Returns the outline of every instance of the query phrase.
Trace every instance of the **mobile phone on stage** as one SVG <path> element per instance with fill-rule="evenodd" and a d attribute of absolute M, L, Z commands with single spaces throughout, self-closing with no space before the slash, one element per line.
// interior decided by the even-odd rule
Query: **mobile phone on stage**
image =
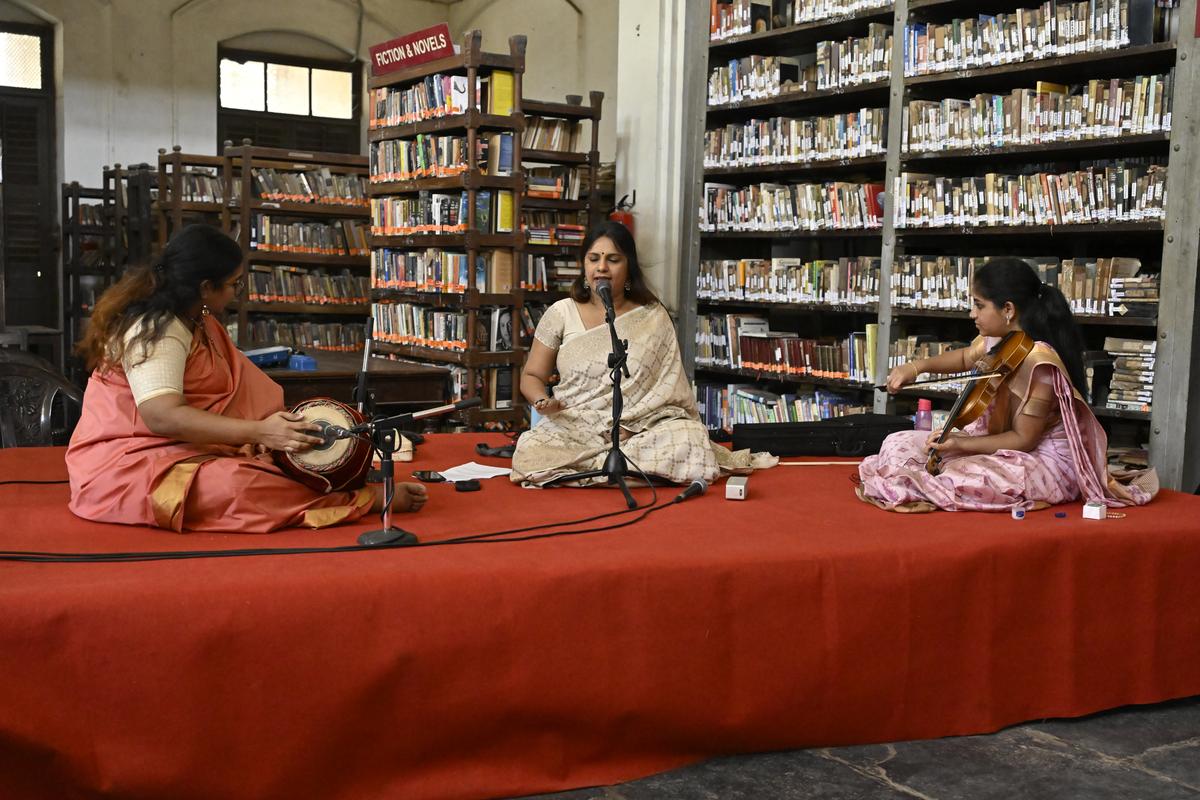
<path fill-rule="evenodd" d="M 413 472 L 411 475 L 421 481 L 430 483 L 445 482 L 446 479 L 439 473 L 434 471 L 423 471 L 419 470 Z"/>

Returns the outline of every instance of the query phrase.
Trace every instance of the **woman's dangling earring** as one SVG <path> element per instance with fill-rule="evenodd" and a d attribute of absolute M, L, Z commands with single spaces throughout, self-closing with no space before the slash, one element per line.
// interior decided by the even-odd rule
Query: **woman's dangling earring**
<path fill-rule="evenodd" d="M 211 311 L 207 304 L 203 304 L 201 310 L 201 315 L 205 317 L 210 316 Z"/>
<path fill-rule="evenodd" d="M 624 290 L 627 294 L 632 288 L 631 282 L 627 280 L 624 284 Z"/>
<path fill-rule="evenodd" d="M 582 292 L 585 296 L 585 297 L 590 295 L 590 286 L 585 282 L 582 283 Z"/>

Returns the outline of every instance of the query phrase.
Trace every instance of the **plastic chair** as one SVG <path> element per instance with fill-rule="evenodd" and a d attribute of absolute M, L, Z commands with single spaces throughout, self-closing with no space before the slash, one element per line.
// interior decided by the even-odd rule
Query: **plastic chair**
<path fill-rule="evenodd" d="M 82 404 L 82 392 L 57 372 L 49 362 L 31 354 L 10 349 L 0 349 L 0 447 L 47 446 L 66 444 L 78 419 Z"/>

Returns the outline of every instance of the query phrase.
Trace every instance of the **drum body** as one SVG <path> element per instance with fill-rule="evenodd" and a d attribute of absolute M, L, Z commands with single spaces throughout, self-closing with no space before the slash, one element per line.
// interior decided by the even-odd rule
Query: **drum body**
<path fill-rule="evenodd" d="M 273 457 L 282 470 L 291 477 L 322 493 L 357 489 L 365 485 L 372 458 L 372 445 L 368 438 L 356 437 L 336 440 L 303 452 L 291 453 L 273 450 Z M 363 422 L 365 418 L 353 407 L 329 398 L 315 398 L 298 403 L 291 411 L 303 416 L 306 421 L 319 425 L 350 428 Z"/>

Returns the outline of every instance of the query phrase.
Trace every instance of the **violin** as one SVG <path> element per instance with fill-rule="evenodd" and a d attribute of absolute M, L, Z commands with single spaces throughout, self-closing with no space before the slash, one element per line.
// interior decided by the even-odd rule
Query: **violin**
<path fill-rule="evenodd" d="M 1000 390 L 1034 348 L 1034 340 L 1023 331 L 1014 331 L 1007 334 L 978 361 L 971 375 L 980 377 L 968 378 L 968 386 L 960 393 L 951 409 L 948 420 L 937 441 L 938 445 L 945 441 L 952 429 L 964 427 L 979 418 L 989 407 Z M 942 463 L 941 452 L 930 447 L 926 465 L 927 472 L 932 475 L 939 474 Z"/>

